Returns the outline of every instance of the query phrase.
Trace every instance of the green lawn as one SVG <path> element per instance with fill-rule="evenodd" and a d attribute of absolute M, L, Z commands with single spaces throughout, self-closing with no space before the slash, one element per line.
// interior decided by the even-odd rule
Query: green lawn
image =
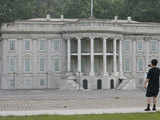
<path fill-rule="evenodd" d="M 11 117 L 13 116 L 7 117 L 0 117 L 0 120 L 160 120 L 160 112 L 155 112 L 157 113 L 151 113 L 135 114 L 111 114 L 95 115 L 78 115 L 66 116 L 52 115 L 54 116 L 48 115 L 37 116 L 15 117 Z"/>

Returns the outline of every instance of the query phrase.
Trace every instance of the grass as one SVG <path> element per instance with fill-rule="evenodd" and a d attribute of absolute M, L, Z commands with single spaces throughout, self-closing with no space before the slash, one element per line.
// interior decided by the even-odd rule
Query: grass
<path fill-rule="evenodd" d="M 68 116 L 64 115 L 48 115 L 32 116 L 17 117 L 13 116 L 5 117 L 0 117 L 0 120 L 160 120 L 160 112 L 155 112 L 157 113 L 143 113 L 127 114 L 111 114 L 95 115 L 66 115 Z"/>

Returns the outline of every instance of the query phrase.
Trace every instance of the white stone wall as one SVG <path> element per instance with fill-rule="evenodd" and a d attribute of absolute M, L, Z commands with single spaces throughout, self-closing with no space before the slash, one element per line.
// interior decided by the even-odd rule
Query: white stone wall
<path fill-rule="evenodd" d="M 3 51 L 2 46 L 2 40 L 0 40 L 0 87 L 1 85 L 2 74 L 3 66 L 2 68 L 3 62 L 2 63 L 3 53 L 2 49 Z"/>
<path fill-rule="evenodd" d="M 12 34 L 13 35 L 4 35 L 5 39 L 3 39 L 3 48 L 3 62 L 3 66 L 4 70 L 2 74 L 2 84 L 1 88 L 4 89 L 33 89 L 52 88 L 59 88 L 58 82 L 60 79 L 59 71 L 60 72 L 62 71 L 66 71 L 65 63 L 66 55 L 65 51 L 66 51 L 65 41 L 58 34 L 54 35 L 51 36 L 46 34 L 45 33 L 43 37 L 41 37 L 38 35 L 29 35 L 31 34 L 26 35 L 22 35 L 20 36 Z M 11 56 L 16 56 L 16 69 L 15 73 L 9 73 L 8 66 L 8 57 Z M 31 72 L 27 73 L 24 70 L 24 61 L 25 55 L 30 55 L 31 57 Z M 51 60 L 55 57 L 59 57 L 60 61 L 58 62 L 60 63 L 59 67 L 60 67 L 58 72 L 53 71 L 53 65 Z M 44 72 L 40 72 L 39 64 L 39 60 L 40 56 L 44 56 L 46 61 L 45 66 L 45 70 Z M 51 45 L 51 41 L 53 40 L 59 40 L 60 42 L 60 48 L 57 50 L 53 49 Z M 46 50 L 42 51 L 40 51 L 39 46 L 39 41 L 40 39 L 44 39 L 46 42 Z M 10 40 L 15 38 L 16 42 L 16 49 L 14 50 L 9 50 L 9 40 Z M 29 50 L 25 50 L 24 41 L 24 40 L 29 39 L 31 44 L 30 45 L 31 49 Z M 14 88 L 13 85 L 12 80 L 16 81 L 15 82 Z M 45 81 L 44 85 L 40 85 L 41 82 L 42 84 L 44 79 Z"/>
<path fill-rule="evenodd" d="M 102 80 L 102 89 L 110 89 L 111 85 L 111 79 L 114 79 L 114 86 L 117 86 L 118 82 L 113 73 L 114 69 L 113 44 L 113 39 L 122 39 L 122 55 L 123 69 L 124 75 L 129 79 L 134 79 L 137 87 L 142 87 L 144 79 L 145 72 L 145 68 L 149 63 L 151 59 L 156 58 L 160 61 L 160 54 L 159 50 L 160 42 L 160 29 L 159 24 L 139 23 L 134 21 L 130 23 L 125 21 L 121 22 L 114 23 L 113 21 L 108 21 L 100 20 L 96 22 L 98 20 L 77 20 L 76 22 L 70 21 L 63 22 L 49 21 L 42 22 L 36 21 L 18 21 L 11 24 L 3 24 L 2 29 L 2 36 L 3 40 L 0 43 L 0 64 L 1 68 L 0 71 L 1 89 L 30 89 L 59 88 L 63 88 L 66 83 L 67 85 L 67 78 L 65 74 L 67 74 L 67 40 L 73 38 L 96 38 L 107 39 L 107 45 L 109 56 L 107 56 L 107 70 L 110 76 L 103 76 L 103 69 L 100 69 L 101 76 L 96 74 L 92 76 L 88 75 L 81 75 L 81 86 L 82 88 L 84 78 L 88 80 L 88 89 L 97 89 L 97 80 L 100 79 Z M 8 73 L 8 56 L 16 56 L 16 73 Z M 25 73 L 24 68 L 24 61 L 25 55 L 30 55 L 32 63 L 30 73 Z M 40 56 L 44 56 L 46 61 L 45 68 L 45 72 L 40 72 L 39 61 Z M 59 57 L 60 67 L 59 72 L 53 71 L 54 65 L 52 59 L 56 58 Z M 158 52 L 151 52 L 151 40 L 157 40 Z M 143 58 L 143 63 L 144 71 L 137 71 L 137 62 L 139 58 Z M 16 40 L 16 50 L 9 50 L 9 40 L 14 39 Z M 53 49 L 52 44 L 52 40 L 60 40 L 60 49 Z M 31 50 L 24 50 L 24 40 L 29 39 L 31 44 L 30 43 Z M 45 47 L 46 49 L 42 51 L 40 49 L 40 40 L 44 40 L 46 43 Z M 142 50 L 140 51 L 137 50 L 137 45 L 139 40 L 143 40 Z M 99 48 L 103 52 L 103 46 L 98 46 L 97 40 L 94 42 L 96 49 Z M 128 71 L 125 71 L 125 64 L 128 59 L 129 66 Z M 121 71 L 120 70 L 119 65 L 119 59 L 117 59 L 117 72 Z M 87 66 L 91 68 L 90 61 L 90 55 L 89 57 Z M 90 46 L 90 41 L 85 43 L 86 46 Z M 75 48 L 79 47 L 74 45 L 78 43 L 74 43 L 72 47 Z M 96 58 L 94 63 L 98 63 L 98 58 Z M 103 53 L 100 60 L 103 62 Z M 128 48 L 126 48 L 126 43 L 128 43 Z M 90 68 L 86 70 L 90 73 Z M 102 68 L 104 64 L 100 64 Z M 82 46 L 84 41 L 83 40 L 81 44 Z M 81 49 L 85 48 L 83 45 Z M 77 69 L 77 67 L 75 71 L 76 73 Z M 43 83 L 46 85 L 41 85 Z M 103 44 L 103 41 L 100 42 Z M 78 58 L 75 53 L 74 57 L 75 55 Z M 78 60 L 77 65 L 78 67 Z"/>

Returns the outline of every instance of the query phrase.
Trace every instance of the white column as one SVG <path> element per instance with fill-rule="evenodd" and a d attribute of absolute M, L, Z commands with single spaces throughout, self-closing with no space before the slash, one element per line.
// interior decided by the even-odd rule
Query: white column
<path fill-rule="evenodd" d="M 81 72 L 81 39 L 78 38 L 78 72 Z"/>
<path fill-rule="evenodd" d="M 33 69 L 33 73 L 35 74 L 40 70 L 36 68 L 40 68 L 38 67 L 37 66 L 37 59 L 36 54 L 37 56 L 37 51 L 38 51 L 36 46 L 37 44 L 37 39 L 33 38 L 35 39 L 31 40 L 31 45 L 32 43 L 31 48 L 33 51 L 34 56 L 33 59 L 33 67 L 34 65 Z"/>
<path fill-rule="evenodd" d="M 147 39 L 146 42 L 146 49 L 147 47 L 146 51 L 147 49 L 146 54 L 146 65 L 150 64 L 149 57 L 149 52 L 150 48 L 149 43 L 149 39 Z"/>
<path fill-rule="evenodd" d="M 121 77 L 123 75 L 123 71 L 122 60 L 122 40 L 120 38 L 119 43 L 119 66 L 120 70 L 119 68 L 120 72 Z"/>
<path fill-rule="evenodd" d="M 71 70 L 71 40 L 69 38 L 67 41 L 67 60 L 68 58 L 67 65 L 67 69 L 69 73 Z"/>
<path fill-rule="evenodd" d="M 103 42 L 103 67 L 104 75 L 108 75 L 107 72 L 107 57 L 106 50 L 107 52 L 106 43 L 106 39 L 104 37 Z"/>
<path fill-rule="evenodd" d="M 117 75 L 117 56 L 116 58 L 117 55 L 116 50 L 117 46 L 116 43 L 117 39 L 114 38 L 113 41 L 113 50 L 114 48 L 113 53 L 113 69 L 114 75 Z"/>
<path fill-rule="evenodd" d="M 94 75 L 94 38 L 90 38 L 91 43 L 90 41 L 91 45 L 91 51 L 90 49 L 91 53 L 90 55 L 91 59 L 90 57 L 91 63 L 91 68 L 90 75 Z"/>
<path fill-rule="evenodd" d="M 9 44 L 6 39 L 3 39 L 2 44 L 3 44 L 2 48 L 3 46 L 2 50 L 3 48 L 2 52 L 3 50 L 2 55 L 2 62 L 3 64 L 2 65 L 3 69 L 1 81 L 1 88 L 3 89 L 7 89 L 8 87 L 8 82 L 7 84 L 8 78 L 8 61 L 7 63 L 8 59 L 7 61 L 8 51 L 8 46 L 9 48 L 8 44 Z"/>
<path fill-rule="evenodd" d="M 132 72 L 133 70 L 133 74 L 136 74 L 136 40 L 133 40 L 133 50 L 132 48 L 133 54 L 133 58 L 132 56 L 133 61 L 133 65 L 132 68 L 133 66 Z"/>

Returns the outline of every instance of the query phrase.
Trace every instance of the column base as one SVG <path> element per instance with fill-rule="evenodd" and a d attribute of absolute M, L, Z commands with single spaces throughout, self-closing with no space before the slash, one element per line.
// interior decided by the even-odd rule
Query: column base
<path fill-rule="evenodd" d="M 91 76 L 95 76 L 95 73 L 94 72 L 90 72 L 89 75 Z"/>
<path fill-rule="evenodd" d="M 82 76 L 84 74 L 81 72 L 77 72 L 76 75 L 78 76 Z"/>
<path fill-rule="evenodd" d="M 114 76 L 118 76 L 120 74 L 118 72 L 114 72 L 113 74 Z"/>
<path fill-rule="evenodd" d="M 122 74 L 124 73 L 120 73 L 119 75 L 120 79 L 126 79 L 126 77 Z"/>
<path fill-rule="evenodd" d="M 106 72 L 102 75 L 105 76 L 109 76 L 108 72 Z"/>

